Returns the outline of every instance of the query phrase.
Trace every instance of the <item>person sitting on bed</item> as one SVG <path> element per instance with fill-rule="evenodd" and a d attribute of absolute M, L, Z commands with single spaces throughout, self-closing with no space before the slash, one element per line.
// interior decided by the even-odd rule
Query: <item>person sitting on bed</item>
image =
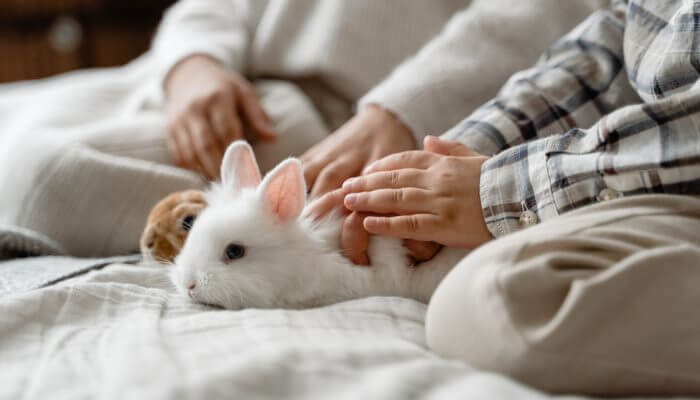
<path fill-rule="evenodd" d="M 553 45 L 534 68 L 515 74 L 497 96 L 440 137 L 425 138 L 425 151 L 410 151 L 389 156 L 370 165 L 361 177 L 344 181 L 343 188 L 321 198 L 314 206 L 317 214 L 342 201 L 352 213 L 346 222 L 343 244 L 352 259 L 364 261 L 368 233 L 476 249 L 446 277 L 430 302 L 426 324 L 428 344 L 436 353 L 463 360 L 475 367 L 501 372 L 547 391 L 604 395 L 699 394 L 700 320 L 697 311 L 700 300 L 700 43 L 700 10 L 696 1 L 615 1 L 611 9 L 599 11 Z"/>
<path fill-rule="evenodd" d="M 465 110 L 471 110 L 491 96 L 511 73 L 532 63 L 535 54 L 598 7 L 599 0 L 583 0 L 564 5 L 558 0 L 473 0 L 339 1 L 181 0 L 166 14 L 149 53 L 126 67 L 77 73 L 40 83 L 0 88 L 0 182 L 5 190 L 0 198 L 0 224 L 14 225 L 47 235 L 74 256 L 103 256 L 138 251 L 138 239 L 152 205 L 165 196 L 178 190 L 203 188 L 208 180 L 217 178 L 219 163 L 228 142 L 245 137 L 252 142 L 263 171 L 289 155 L 302 155 L 313 196 L 337 187 L 347 178 L 358 174 L 367 163 L 396 152 L 416 148 L 425 133 L 439 133 L 458 121 Z M 396 66 L 420 49 L 418 53 L 393 72 Z"/>

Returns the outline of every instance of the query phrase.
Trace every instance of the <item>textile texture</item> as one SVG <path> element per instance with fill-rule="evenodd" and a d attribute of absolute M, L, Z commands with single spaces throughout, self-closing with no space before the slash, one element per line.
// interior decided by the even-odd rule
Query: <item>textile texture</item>
<path fill-rule="evenodd" d="M 696 43 L 699 32 L 697 3 L 679 0 L 667 2 L 633 0 L 616 2 L 613 8 L 596 12 L 568 35 L 554 44 L 536 67 L 513 76 L 497 97 L 445 134 L 447 138 L 459 140 L 484 154 L 494 155 L 482 165 L 481 194 L 483 213 L 490 231 L 497 236 L 522 229 L 522 212 L 534 212 L 540 222 L 603 199 L 612 191 L 617 197 L 658 192 L 700 196 L 700 92 L 696 84 L 700 75 L 700 57 Z"/>

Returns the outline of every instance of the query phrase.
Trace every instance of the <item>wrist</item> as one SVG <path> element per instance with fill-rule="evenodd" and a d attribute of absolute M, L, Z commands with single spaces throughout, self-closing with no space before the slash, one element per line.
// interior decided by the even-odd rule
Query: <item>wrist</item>
<path fill-rule="evenodd" d="M 413 149 L 417 148 L 417 143 L 412 130 L 391 110 L 375 103 L 370 103 L 365 105 L 361 112 L 367 114 L 372 121 L 377 125 L 381 127 L 390 127 L 391 130 L 398 133 L 402 138 L 406 138 L 410 142 Z"/>
<path fill-rule="evenodd" d="M 197 74 L 193 72 L 204 67 L 211 66 L 212 64 L 219 65 L 219 62 L 209 56 L 202 54 L 194 54 L 184 58 L 175 64 L 167 74 L 163 84 L 166 98 L 170 98 L 175 93 L 182 82 L 187 82 L 190 76 L 196 76 Z"/>

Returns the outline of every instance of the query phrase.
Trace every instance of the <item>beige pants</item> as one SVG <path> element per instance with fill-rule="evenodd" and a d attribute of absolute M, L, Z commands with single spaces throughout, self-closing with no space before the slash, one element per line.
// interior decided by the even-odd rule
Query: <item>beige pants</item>
<path fill-rule="evenodd" d="M 430 303 L 426 321 L 428 344 L 434 351 L 444 356 L 463 360 L 476 367 L 503 373 L 543 390 L 604 395 L 649 394 L 700 394 L 700 198 L 664 195 L 644 195 L 615 200 L 586 207 L 529 229 L 496 240 L 471 253 L 443 281 Z"/>
<path fill-rule="evenodd" d="M 4 189 L 0 201 L 0 224 L 10 224 L 38 231 L 59 242 L 74 256 L 104 256 L 138 251 L 138 240 L 151 207 L 164 196 L 178 190 L 205 187 L 206 183 L 197 174 L 173 167 L 165 143 L 165 115 L 160 109 L 142 109 L 126 114 L 112 111 L 122 106 L 130 89 L 129 82 L 121 87 L 117 84 L 98 91 L 99 99 L 79 87 L 84 81 L 123 77 L 125 73 L 108 75 L 100 72 L 87 74 L 85 79 L 75 79 L 64 85 L 50 85 L 44 90 L 39 86 L 27 90 L 45 105 L 32 110 L 32 99 L 20 99 L 18 105 L 0 103 L 8 118 L 16 117 L 5 125 L 22 132 L 6 139 L 0 149 L 0 183 Z M 257 157 L 264 172 L 286 157 L 300 154 L 329 133 L 320 115 L 302 91 L 292 83 L 281 81 L 265 81 L 256 83 L 261 102 L 273 121 L 280 136 L 275 143 L 254 145 Z M 15 116 L 14 109 L 27 115 Z"/>

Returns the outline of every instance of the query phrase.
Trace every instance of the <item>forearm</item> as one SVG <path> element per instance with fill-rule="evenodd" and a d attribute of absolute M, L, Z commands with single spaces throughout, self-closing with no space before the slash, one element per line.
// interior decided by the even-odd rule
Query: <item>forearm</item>
<path fill-rule="evenodd" d="M 567 131 L 573 128 L 587 128 L 609 112 L 627 104 L 637 102 L 638 98 L 627 80 L 623 65 L 623 47 L 624 26 L 623 21 L 611 11 L 597 11 L 571 32 L 553 45 L 536 66 L 514 75 L 501 90 L 498 96 L 447 132 L 444 137 L 450 140 L 457 140 L 484 154 L 495 154 L 508 148 L 528 141 Z"/>
<path fill-rule="evenodd" d="M 495 237 L 521 229 L 530 223 L 536 223 L 593 203 L 624 196 L 648 193 L 668 193 L 700 196 L 700 130 L 700 94 L 686 92 L 653 104 L 642 104 L 625 107 L 610 114 L 587 130 L 573 129 L 567 132 L 516 146 L 491 158 L 483 164 L 480 187 L 483 212 L 488 228 Z"/>
<path fill-rule="evenodd" d="M 588 0 L 563 3 L 558 0 L 531 0 L 514 2 L 503 0 L 475 0 L 471 6 L 453 17 L 444 30 L 415 56 L 400 66 L 383 82 L 367 94 L 360 102 L 360 107 L 373 103 L 377 103 L 395 113 L 413 132 L 419 144 L 426 134 L 436 135 L 443 132 L 488 100 L 492 98 L 504 81 L 514 72 L 532 65 L 538 56 L 550 43 L 570 29 L 597 7 L 598 0 Z"/>
<path fill-rule="evenodd" d="M 231 69 L 244 71 L 246 62 L 245 58 L 251 34 L 250 30 L 264 5 L 265 1 L 227 0 L 181 0 L 167 12 L 153 42 L 152 51 L 158 67 L 158 82 L 162 87 L 175 66 L 185 59 L 195 55 L 203 55 L 211 58 Z"/>

